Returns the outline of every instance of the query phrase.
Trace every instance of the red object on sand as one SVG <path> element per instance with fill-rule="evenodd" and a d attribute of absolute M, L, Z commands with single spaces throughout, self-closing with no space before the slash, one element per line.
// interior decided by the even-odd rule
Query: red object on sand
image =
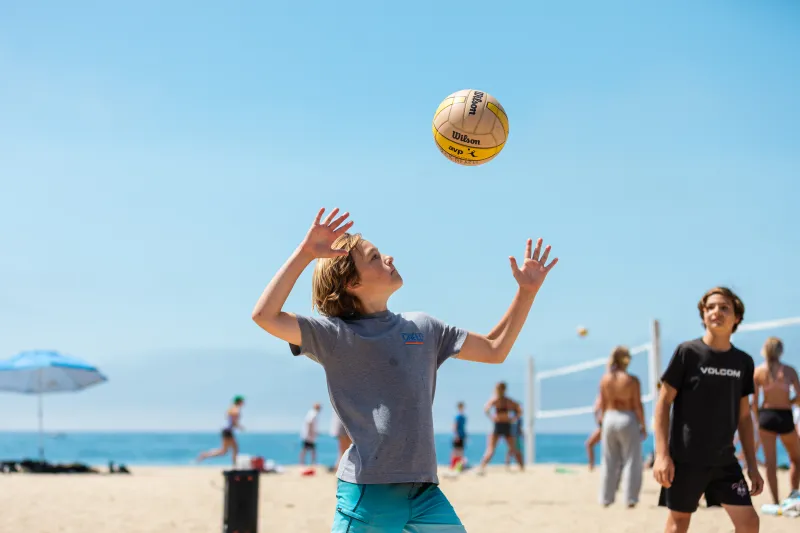
<path fill-rule="evenodd" d="M 301 472 L 301 475 L 304 476 L 311 476 L 315 475 L 316 471 L 314 468 L 309 468 Z"/>
<path fill-rule="evenodd" d="M 251 465 L 252 469 L 259 471 L 264 471 L 264 458 L 259 456 L 260 457 L 253 457 L 251 460 Z"/>

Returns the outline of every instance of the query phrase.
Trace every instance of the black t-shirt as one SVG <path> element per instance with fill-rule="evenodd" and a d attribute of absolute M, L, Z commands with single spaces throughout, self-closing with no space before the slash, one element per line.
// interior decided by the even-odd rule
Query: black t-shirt
<path fill-rule="evenodd" d="M 738 427 L 741 398 L 754 393 L 754 363 L 752 357 L 735 347 L 723 352 L 713 350 L 699 338 L 679 345 L 662 377 L 663 381 L 677 390 L 670 427 L 669 450 L 674 462 L 710 466 L 723 466 L 736 461 L 733 440 Z"/>

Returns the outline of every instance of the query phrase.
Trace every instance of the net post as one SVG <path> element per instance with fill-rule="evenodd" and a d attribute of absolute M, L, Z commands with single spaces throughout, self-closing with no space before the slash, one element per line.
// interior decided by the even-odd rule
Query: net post
<path fill-rule="evenodd" d="M 525 420 L 526 418 L 525 445 L 525 464 L 530 465 L 535 464 L 535 419 L 536 415 L 535 394 L 535 368 L 533 356 L 529 356 L 528 360 L 527 377 L 527 405 Z"/>
<path fill-rule="evenodd" d="M 658 319 L 653 319 L 651 325 L 651 346 L 649 352 L 649 366 L 648 370 L 649 380 L 649 391 L 654 404 L 658 396 L 658 383 L 660 378 L 661 366 L 660 333 L 660 325 Z"/>

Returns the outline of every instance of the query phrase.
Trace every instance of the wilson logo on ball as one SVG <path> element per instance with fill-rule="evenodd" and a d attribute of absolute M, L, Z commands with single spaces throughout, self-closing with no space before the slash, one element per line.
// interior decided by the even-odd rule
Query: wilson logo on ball
<path fill-rule="evenodd" d="M 505 111 L 498 101 L 489 93 L 477 90 L 468 89 L 452 93 L 443 100 L 435 111 L 432 126 L 432 131 L 435 142 L 441 153 L 450 160 L 460 165 L 475 166 L 482 165 L 497 156 L 504 148 L 509 130 L 509 122 Z"/>
<path fill-rule="evenodd" d="M 470 144 L 481 145 L 480 140 L 476 139 L 471 139 L 465 134 L 456 131 L 452 131 L 452 138 L 456 140 L 460 141 L 466 144 Z"/>
<path fill-rule="evenodd" d="M 484 94 L 483 92 L 476 91 L 473 96 L 472 101 L 470 107 L 469 115 L 475 115 L 477 111 L 478 104 L 482 101 Z"/>

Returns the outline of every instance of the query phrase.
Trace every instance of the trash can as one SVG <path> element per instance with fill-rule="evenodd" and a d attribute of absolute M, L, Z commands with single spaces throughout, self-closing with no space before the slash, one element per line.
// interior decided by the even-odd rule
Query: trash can
<path fill-rule="evenodd" d="M 232 470 L 223 472 L 225 479 L 223 533 L 257 533 L 258 523 L 259 479 L 260 472 L 256 470 Z"/>

